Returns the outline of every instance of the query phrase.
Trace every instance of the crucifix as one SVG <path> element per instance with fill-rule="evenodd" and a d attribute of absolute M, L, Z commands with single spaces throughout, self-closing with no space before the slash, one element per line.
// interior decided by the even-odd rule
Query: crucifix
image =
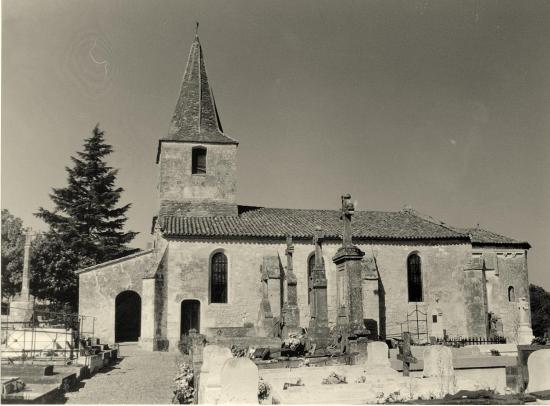
<path fill-rule="evenodd" d="M 319 227 L 316 227 L 315 230 L 314 239 L 313 237 L 313 242 L 315 246 L 315 265 L 314 270 L 322 270 L 323 268 L 322 245 L 321 247 L 322 242 L 324 239 L 324 234 L 323 230 Z"/>
<path fill-rule="evenodd" d="M 343 221 L 344 225 L 343 242 L 343 246 L 347 247 L 352 246 L 352 241 L 351 218 L 354 214 L 355 208 L 353 203 L 351 200 L 351 194 L 346 194 L 341 196 L 342 204 L 341 213 L 341 217 L 340 217 Z"/>

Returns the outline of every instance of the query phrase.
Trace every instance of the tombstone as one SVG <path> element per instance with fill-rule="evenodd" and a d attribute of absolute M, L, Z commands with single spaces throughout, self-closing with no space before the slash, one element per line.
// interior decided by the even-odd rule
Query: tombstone
<path fill-rule="evenodd" d="M 526 391 L 529 393 L 533 392 L 546 391 L 550 390 L 550 348 L 548 349 L 543 349 L 533 352 L 529 357 L 527 363 L 529 378 L 528 386 Z"/>
<path fill-rule="evenodd" d="M 330 340 L 328 322 L 327 283 L 326 275 L 322 251 L 322 242 L 324 239 L 324 235 L 323 231 L 320 227 L 316 227 L 313 241 L 315 245 L 315 263 L 312 274 L 312 284 L 313 292 L 311 306 L 311 316 L 309 326 L 309 335 L 313 342 L 322 348 L 326 347 Z"/>
<path fill-rule="evenodd" d="M 365 367 L 365 371 L 367 374 L 380 375 L 398 375 L 397 371 L 391 368 L 389 359 L 388 355 L 389 351 L 386 343 L 381 341 L 375 341 L 367 343 L 367 359 Z"/>
<path fill-rule="evenodd" d="M 454 394 L 456 390 L 456 382 L 453 364 L 452 353 L 451 349 L 449 347 L 437 345 L 425 347 L 423 356 L 424 368 L 423 377 L 432 378 L 438 378 L 440 383 L 439 388 L 434 388 L 439 390 L 439 396 L 443 397 L 447 394 Z"/>
<path fill-rule="evenodd" d="M 262 288 L 262 298 L 260 305 L 256 327 L 256 335 L 262 337 L 268 337 L 273 335 L 274 320 L 270 302 L 269 299 L 269 290 L 268 285 L 269 277 L 267 269 L 264 265 L 261 265 L 260 268 Z"/>
<path fill-rule="evenodd" d="M 218 403 L 227 404 L 258 404 L 258 386 L 259 378 L 258 367 L 249 358 L 233 358 L 226 361 L 221 370 L 221 391 Z"/>
<path fill-rule="evenodd" d="M 217 403 L 221 389 L 221 371 L 222 367 L 227 360 L 232 358 L 232 354 L 229 348 L 213 345 L 208 345 L 204 348 L 203 355 L 203 361 L 199 381 L 199 394 L 198 399 L 199 403 Z"/>

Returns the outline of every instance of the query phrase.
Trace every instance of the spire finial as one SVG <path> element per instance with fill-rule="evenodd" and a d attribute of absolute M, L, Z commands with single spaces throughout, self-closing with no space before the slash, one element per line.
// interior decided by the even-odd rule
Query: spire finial
<path fill-rule="evenodd" d="M 196 21 L 195 34 L 195 38 L 198 39 L 198 35 L 199 23 L 200 22 Z"/>

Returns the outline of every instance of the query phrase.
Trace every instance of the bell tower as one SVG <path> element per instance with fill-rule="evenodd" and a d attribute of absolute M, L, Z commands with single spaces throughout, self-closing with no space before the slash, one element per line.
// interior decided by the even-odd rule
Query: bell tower
<path fill-rule="evenodd" d="M 191 47 L 178 98 L 168 134 L 159 140 L 157 158 L 159 169 L 158 191 L 159 195 L 159 216 L 237 216 L 236 191 L 236 157 L 238 141 L 223 133 L 211 86 L 208 80 L 202 47 L 197 33 Z"/>

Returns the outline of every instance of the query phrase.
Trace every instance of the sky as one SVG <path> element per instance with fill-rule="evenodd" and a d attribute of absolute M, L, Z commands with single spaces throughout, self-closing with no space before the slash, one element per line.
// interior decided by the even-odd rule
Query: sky
<path fill-rule="evenodd" d="M 238 204 L 278 207 L 339 209 L 341 194 L 350 192 L 359 210 L 400 210 L 406 205 L 456 227 L 476 226 L 529 242 L 529 281 L 550 289 L 550 2 L 533 0 L 528 2 L 491 0 L 279 1 L 93 0 L 2 0 L 1 205 L 38 231 L 46 227 L 34 214 L 40 206 L 51 209 L 50 188 L 66 186 L 66 167 L 98 121 L 114 151 L 108 163 L 120 169 L 117 182 L 125 189 L 120 203 L 131 203 L 127 228 L 141 233 L 132 244 L 143 249 L 150 240 L 151 220 L 157 208 L 157 168 L 155 162 L 158 139 L 167 134 L 197 21 L 210 81 L 225 132 L 240 141 L 238 152 Z"/>

